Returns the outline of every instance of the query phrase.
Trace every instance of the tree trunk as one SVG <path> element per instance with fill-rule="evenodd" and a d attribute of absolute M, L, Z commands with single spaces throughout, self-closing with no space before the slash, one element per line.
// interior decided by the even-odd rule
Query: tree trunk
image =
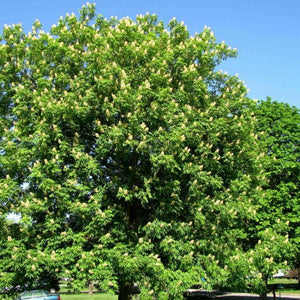
<path fill-rule="evenodd" d="M 93 290 L 94 284 L 93 282 L 89 282 L 88 289 L 89 287 L 89 294 L 92 295 L 93 294 Z"/>
<path fill-rule="evenodd" d="M 267 290 L 268 276 L 263 276 L 264 285 L 262 290 L 260 294 L 260 296 L 259 294 L 261 300 L 266 300 L 267 298 Z"/>
<path fill-rule="evenodd" d="M 265 292 L 263 293 L 262 293 L 259 295 L 261 300 L 266 300 L 267 298 L 267 293 Z"/>
<path fill-rule="evenodd" d="M 132 300 L 133 298 L 133 290 L 134 284 L 131 282 L 128 282 L 124 283 L 120 283 L 119 286 L 119 291 L 118 300 Z"/>

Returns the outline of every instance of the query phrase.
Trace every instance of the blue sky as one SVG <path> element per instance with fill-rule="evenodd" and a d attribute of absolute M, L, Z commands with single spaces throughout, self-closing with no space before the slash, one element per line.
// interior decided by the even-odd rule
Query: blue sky
<path fill-rule="evenodd" d="M 216 38 L 220 41 L 224 40 L 227 44 L 238 49 L 239 54 L 236 59 L 231 59 L 218 67 L 223 70 L 227 70 L 229 74 L 239 73 L 239 77 L 244 81 L 250 90 L 249 97 L 263 100 L 268 96 L 277 101 L 289 103 L 300 108 L 300 57 L 299 53 L 300 45 L 300 0 L 100 0 L 96 0 L 97 9 L 97 13 L 101 13 L 104 17 L 117 16 L 121 18 L 127 16 L 134 18 L 137 14 L 154 13 L 158 15 L 159 19 L 167 22 L 174 17 L 186 24 L 191 34 L 202 31 L 205 24 L 214 31 Z M 76 15 L 81 7 L 87 1 L 75 0 L 1 0 L 0 27 L 5 24 L 22 23 L 25 31 L 29 31 L 33 22 L 38 18 L 44 26 L 44 30 L 48 31 L 52 24 L 56 23 L 60 16 L 73 11 Z"/>

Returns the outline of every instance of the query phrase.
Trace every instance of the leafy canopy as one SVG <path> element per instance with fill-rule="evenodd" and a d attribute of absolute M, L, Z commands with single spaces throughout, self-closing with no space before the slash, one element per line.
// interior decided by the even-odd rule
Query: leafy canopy
<path fill-rule="evenodd" d="M 299 167 L 300 153 L 299 154 L 300 118 L 299 109 L 292 107 L 285 103 L 280 103 L 267 98 L 267 100 L 259 102 L 255 109 L 258 119 L 256 130 L 260 136 L 260 143 L 263 149 L 266 154 L 263 163 L 268 180 L 263 188 L 264 192 L 259 211 L 259 221 L 258 230 L 265 229 L 280 220 L 285 224 L 285 229 L 293 243 L 297 247 L 293 252 L 299 256 L 297 249 L 299 244 L 299 211 L 300 200 L 299 187 L 300 171 Z"/>
<path fill-rule="evenodd" d="M 33 25 L 32 32 L 26 35 L 20 25 L 6 26 L 2 32 L 0 50 L 0 156 L 1 246 L 0 255 L 1 287 L 35 282 L 36 279 L 70 277 L 73 289 L 80 289 L 88 282 L 96 281 L 105 290 L 129 294 L 134 282 L 139 285 L 143 298 L 179 299 L 183 291 L 198 282 L 207 288 L 232 287 L 232 274 L 240 275 L 239 286 L 245 285 L 249 277 L 247 273 L 253 261 L 246 230 L 248 222 L 255 216 L 255 206 L 259 198 L 260 184 L 265 179 L 261 169 L 253 110 L 254 102 L 246 97 L 246 88 L 237 76 L 230 76 L 214 69 L 221 61 L 236 55 L 236 50 L 217 42 L 210 28 L 204 28 L 202 33 L 190 36 L 185 25 L 172 19 L 167 27 L 153 15 L 137 16 L 136 20 L 108 18 L 95 14 L 95 5 L 89 4 L 81 9 L 79 18 L 73 14 L 62 18 L 45 34 L 38 19 Z M 12 213 L 20 217 L 19 222 L 8 224 L 7 216 Z"/>

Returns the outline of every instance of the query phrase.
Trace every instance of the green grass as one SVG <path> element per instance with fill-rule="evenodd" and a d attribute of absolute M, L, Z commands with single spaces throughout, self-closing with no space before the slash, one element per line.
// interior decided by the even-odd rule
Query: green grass
<path fill-rule="evenodd" d="M 94 290 L 94 293 L 91 295 L 90 296 L 86 290 L 85 292 L 76 294 L 72 292 L 71 287 L 65 284 L 61 284 L 60 287 L 60 291 L 59 291 L 62 300 L 73 300 L 71 299 L 78 300 L 82 299 L 97 300 L 115 300 L 119 297 L 118 296 L 104 293 L 104 292 Z"/>
<path fill-rule="evenodd" d="M 298 282 L 298 280 L 294 279 L 280 278 L 276 278 L 271 280 L 270 281 L 269 279 L 268 284 L 297 284 Z"/>
<path fill-rule="evenodd" d="M 98 293 L 96 294 L 91 295 L 87 294 L 61 294 L 61 300 L 83 300 L 117 300 L 118 296 L 114 295 L 105 294 L 101 293 Z M 7 297 L 0 295 L 0 299 L 11 300 L 15 298 Z"/>
<path fill-rule="evenodd" d="M 268 284 L 282 284 L 283 286 L 283 288 L 279 290 L 276 291 L 277 295 L 280 291 L 280 293 L 291 294 L 296 294 L 300 295 L 300 290 L 298 287 L 297 289 L 298 280 L 294 279 L 281 278 L 277 278 L 269 281 Z"/>
<path fill-rule="evenodd" d="M 61 300 L 73 300 L 71 299 L 78 300 L 82 300 L 80 299 L 86 300 L 84 299 L 93 300 L 117 300 L 118 296 L 115 295 L 103 294 L 98 293 L 96 294 L 91 295 L 87 294 L 61 294 Z"/>

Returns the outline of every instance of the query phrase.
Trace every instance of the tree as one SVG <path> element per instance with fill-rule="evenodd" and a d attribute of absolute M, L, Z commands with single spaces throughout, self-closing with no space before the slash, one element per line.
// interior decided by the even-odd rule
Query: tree
<path fill-rule="evenodd" d="M 300 188 L 299 184 L 300 174 L 300 169 L 299 165 L 300 159 L 300 149 L 299 145 L 300 127 L 300 116 L 298 108 L 292 107 L 285 103 L 280 103 L 267 98 L 267 101 L 260 101 L 256 107 L 256 115 L 258 119 L 256 130 L 260 137 L 260 143 L 265 154 L 264 161 L 264 165 L 265 171 L 268 181 L 263 187 L 264 193 L 258 212 L 258 231 L 263 230 L 276 224 L 279 219 L 284 226 L 284 230 L 291 241 L 295 248 L 293 252 L 294 257 L 299 265 L 299 252 L 300 200 Z"/>
<path fill-rule="evenodd" d="M 0 265 L 2 287 L 33 283 L 45 274 L 54 281 L 62 277 L 69 277 L 73 288 L 78 290 L 88 283 L 97 282 L 102 289 L 113 292 L 119 291 L 119 299 L 129 299 L 135 283 L 139 286 L 143 299 L 179 299 L 185 289 L 196 283 L 200 283 L 207 288 L 233 287 L 232 276 L 240 274 L 238 287 L 244 286 L 247 281 L 246 267 L 233 270 L 236 266 L 246 263 L 245 257 L 250 250 L 246 228 L 254 216 L 263 178 L 253 115 L 254 102 L 245 97 L 247 91 L 240 79 L 215 70 L 216 66 L 223 60 L 236 55 L 236 50 L 216 41 L 212 31 L 206 27 L 202 33 L 190 36 L 184 24 L 171 19 L 167 29 L 154 15 L 137 16 L 135 21 L 127 18 L 106 20 L 102 15 L 95 16 L 95 5 L 88 4 L 81 9 L 79 17 L 68 15 L 51 28 L 50 34 L 43 32 L 39 20 L 35 22 L 31 33 L 25 34 L 20 25 L 8 26 L 3 30 L 0 48 L 0 98 L 1 108 L 0 175 L 1 223 L 11 212 L 21 218 L 14 226 L 17 230 L 5 230 L 1 236 Z"/>

